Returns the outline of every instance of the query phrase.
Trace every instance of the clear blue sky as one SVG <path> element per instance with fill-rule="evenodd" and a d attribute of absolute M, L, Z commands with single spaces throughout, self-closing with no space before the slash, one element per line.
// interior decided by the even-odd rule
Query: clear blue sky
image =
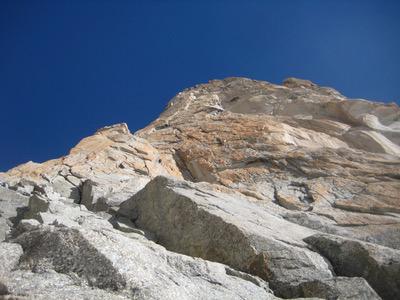
<path fill-rule="evenodd" d="M 169 99 L 184 88 L 213 79 L 235 76 L 242 76 L 278 83 L 291 76 L 309 79 L 319 84 L 334 87 L 347 96 L 400 103 L 400 1 L 353 1 L 349 0 L 259 1 L 246 0 L 240 1 L 188 1 L 150 1 L 83 1 L 32 1 L 0 0 L 0 105 L 1 128 L 0 149 L 0 171 L 30 160 L 39 162 L 63 155 L 82 138 L 89 135 L 102 126 L 126 121 L 132 131 L 143 127 L 158 116 Z"/>

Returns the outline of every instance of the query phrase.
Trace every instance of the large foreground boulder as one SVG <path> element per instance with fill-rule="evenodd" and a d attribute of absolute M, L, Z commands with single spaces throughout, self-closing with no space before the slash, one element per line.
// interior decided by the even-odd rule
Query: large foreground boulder
<path fill-rule="evenodd" d="M 331 262 L 336 273 L 341 276 L 355 276 L 364 277 L 375 290 L 385 299 L 400 299 L 400 251 L 393 249 L 381 246 L 343 238 L 337 236 L 321 234 L 317 234 L 305 239 L 312 247 Z"/>
<path fill-rule="evenodd" d="M 10 294 L 20 294 L 27 289 L 28 284 L 16 285 L 15 281 L 22 283 L 25 277 L 31 285 L 29 295 L 35 298 L 37 294 L 41 298 L 49 292 L 55 298 L 49 291 L 50 287 L 55 287 L 55 277 L 62 279 L 58 284 L 62 290 L 68 289 L 74 294 L 72 279 L 77 287 L 77 295 L 82 294 L 85 299 L 96 299 L 96 293 L 100 293 L 100 298 L 107 299 L 101 292 L 90 292 L 90 289 L 103 289 L 105 293 L 113 293 L 111 299 L 118 299 L 122 296 L 133 299 L 276 299 L 269 291 L 267 283 L 256 277 L 239 272 L 224 265 L 169 252 L 162 247 L 146 240 L 141 235 L 127 237 L 123 234 L 112 230 L 96 230 L 49 226 L 42 227 L 23 233 L 13 241 L 22 245 L 24 252 L 20 260 L 19 269 L 28 270 L 24 274 L 17 270 L 10 274 L 6 283 Z M 83 293 L 81 288 L 87 286 L 88 294 Z M 37 287 L 33 286 L 33 282 L 43 282 Z M 66 294 L 62 293 L 60 298 L 67 299 Z M 57 275 L 53 277 L 55 271 Z"/>
<path fill-rule="evenodd" d="M 300 292 L 302 296 L 306 297 L 310 296 L 322 298 L 322 299 L 335 300 L 339 299 L 342 300 L 376 300 L 381 299 L 378 295 L 369 285 L 363 278 L 355 277 L 351 278 L 347 277 L 335 277 L 337 278 L 302 283 L 300 286 Z"/>
<path fill-rule="evenodd" d="M 293 297 L 298 295 L 298 285 L 303 282 L 333 278 L 329 264 L 318 254 L 309 250 L 300 239 L 313 234 L 311 230 L 291 223 L 270 213 L 236 193 L 227 194 L 214 191 L 212 186 L 208 184 L 194 184 L 160 176 L 154 179 L 141 191 L 129 200 L 122 204 L 119 213 L 132 218 L 137 226 L 156 234 L 159 242 L 169 250 L 226 264 L 245 272 L 259 276 L 269 282 L 272 288 L 278 296 Z"/>

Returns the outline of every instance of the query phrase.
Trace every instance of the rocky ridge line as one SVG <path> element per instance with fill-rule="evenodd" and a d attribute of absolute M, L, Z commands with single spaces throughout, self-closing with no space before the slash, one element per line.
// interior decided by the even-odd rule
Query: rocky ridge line
<path fill-rule="evenodd" d="M 68 299 L 73 295 L 90 299 L 267 299 L 306 297 L 328 299 L 393 299 L 400 296 L 400 108 L 395 104 L 385 104 L 357 99 L 350 100 L 333 89 L 318 86 L 310 81 L 288 78 L 282 86 L 243 78 L 226 78 L 186 89 L 171 100 L 161 116 L 144 129 L 132 134 L 125 123 L 103 128 L 80 142 L 64 157 L 39 164 L 30 162 L 0 174 L 0 266 L 0 295 L 5 297 L 45 299 Z"/>

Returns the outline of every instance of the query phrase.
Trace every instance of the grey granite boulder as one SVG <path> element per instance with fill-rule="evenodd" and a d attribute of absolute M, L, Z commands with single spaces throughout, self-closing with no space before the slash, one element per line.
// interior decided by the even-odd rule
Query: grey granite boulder
<path fill-rule="evenodd" d="M 112 291 L 103 290 L 89 286 L 84 283 L 79 282 L 74 275 L 58 273 L 53 271 L 47 272 L 34 272 L 23 270 L 19 270 L 9 274 L 5 281 L 5 285 L 7 289 L 4 298 L 0 298 L 6 300 L 29 300 L 33 299 L 37 300 L 68 300 L 72 299 L 99 300 L 128 300 L 129 298 Z"/>
<path fill-rule="evenodd" d="M 22 247 L 18 244 L 11 243 L 5 242 L 0 242 L 0 299 L 3 299 L 1 295 L 5 295 L 9 294 L 9 290 L 7 284 L 9 280 L 10 274 L 13 269 L 17 266 L 20 258 L 23 252 Z"/>
<path fill-rule="evenodd" d="M 15 191 L 9 189 L 5 187 L 0 186 L 0 241 L 5 240 L 11 229 L 22 217 L 27 208 L 29 198 Z"/>
<path fill-rule="evenodd" d="M 0 245 L 0 276 L 5 275 L 10 272 L 16 267 L 23 252 L 21 246 L 18 244 L 5 242 L 1 242 Z"/>
<path fill-rule="evenodd" d="M 86 206 L 89 210 L 96 211 L 107 211 L 117 206 L 122 202 L 128 199 L 137 192 L 144 187 L 149 180 L 149 179 L 146 175 L 132 177 L 134 178 L 112 174 L 108 175 L 98 176 L 95 178 L 85 180 L 82 185 L 81 192 L 81 198 L 80 203 Z"/>
<path fill-rule="evenodd" d="M 312 296 L 330 300 L 377 300 L 381 299 L 373 289 L 369 285 L 363 278 L 355 277 L 336 277 L 336 278 L 304 283 L 300 285 L 301 294 L 305 297 L 312 295 Z"/>
<path fill-rule="evenodd" d="M 298 295 L 296 288 L 302 282 L 333 278 L 329 264 L 318 254 L 308 249 L 301 239 L 312 234 L 313 231 L 289 222 L 264 210 L 260 207 L 235 193 L 227 194 L 214 191 L 212 185 L 206 184 L 195 184 L 159 176 L 154 179 L 142 190 L 126 202 L 122 203 L 119 213 L 133 219 L 138 227 L 154 233 L 160 244 L 164 245 L 167 249 L 189 255 L 223 263 L 245 272 L 258 276 L 269 282 L 271 287 L 278 296 L 294 297 Z"/>
<path fill-rule="evenodd" d="M 400 299 L 400 251 L 398 250 L 360 241 L 342 238 L 337 236 L 324 234 L 317 234 L 305 239 L 312 247 L 331 262 L 336 273 L 341 276 L 356 276 L 365 278 L 369 283 L 383 299 Z"/>
<path fill-rule="evenodd" d="M 43 226 L 39 229 L 25 232 L 16 238 L 15 242 L 20 243 L 24 251 L 19 265 L 20 269 L 30 270 L 38 274 L 50 274 L 56 272 L 69 286 L 72 277 L 80 291 L 83 285 L 133 299 L 277 299 L 270 293 L 267 283 L 256 277 L 232 269 L 224 265 L 169 252 L 162 247 L 139 236 L 135 238 L 129 238 L 114 230 L 94 230 L 49 226 Z M 22 288 L 10 283 L 9 287 L 10 293 L 18 293 Z M 43 295 L 44 291 L 33 286 L 30 295 L 37 293 Z M 45 275 L 31 275 L 27 273 L 20 275 L 14 272 L 13 276 L 46 277 Z M 90 292 L 86 299 L 97 299 Z M 31 279 L 38 281 L 47 284 L 47 280 Z M 60 284 L 61 289 L 66 288 Z M 65 275 L 70 276 L 66 280 Z"/>
<path fill-rule="evenodd" d="M 87 209 L 84 205 L 80 205 L 72 202 L 68 199 L 54 193 L 50 190 L 42 190 L 36 189 L 30 198 L 27 210 L 24 215 L 24 218 L 29 219 L 36 219 L 42 224 L 54 224 L 70 227 L 80 227 L 80 226 L 88 228 L 112 228 L 112 225 L 105 219 L 87 210 Z"/>

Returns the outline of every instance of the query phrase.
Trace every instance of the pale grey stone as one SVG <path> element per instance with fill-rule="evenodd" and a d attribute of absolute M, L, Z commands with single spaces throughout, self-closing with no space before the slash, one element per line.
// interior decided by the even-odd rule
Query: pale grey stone
<path fill-rule="evenodd" d="M 34 194 L 30 197 L 28 209 L 25 214 L 25 218 L 33 218 L 37 220 L 42 224 L 50 224 L 69 227 L 76 227 L 80 226 L 93 229 L 102 228 L 113 228 L 110 222 L 100 216 L 88 211 L 85 206 L 69 202 L 64 200 L 65 198 L 56 198 L 51 199 L 44 195 L 34 192 Z"/>
<path fill-rule="evenodd" d="M 33 270 L 37 273 L 44 274 L 54 271 L 63 274 L 76 274 L 77 282 L 85 283 L 95 288 L 105 289 L 135 299 L 276 299 L 269 291 L 267 283 L 253 276 L 232 270 L 226 266 L 169 252 L 162 247 L 151 242 L 146 242 L 141 239 L 132 239 L 112 230 L 91 230 L 49 226 L 45 226 L 40 229 L 24 233 L 14 241 L 20 243 L 25 251 L 20 263 L 21 268 Z M 31 293 L 35 293 L 34 287 Z"/>
<path fill-rule="evenodd" d="M 79 202 L 80 200 L 80 195 L 79 186 L 77 186 L 70 182 L 66 177 L 62 176 L 57 176 L 51 183 L 52 186 L 55 192 L 59 193 L 62 197 L 69 198 L 75 201 L 75 202 Z"/>
<path fill-rule="evenodd" d="M 107 211 L 111 208 L 117 206 L 128 199 L 144 187 L 149 180 L 148 176 L 135 176 L 132 178 L 126 178 L 126 176 L 110 175 L 103 175 L 84 181 L 81 190 L 81 204 L 85 205 L 89 210 L 98 211 Z"/>
<path fill-rule="evenodd" d="M 205 184 L 195 184 L 159 176 L 154 179 L 141 191 L 121 205 L 120 214 L 133 218 L 137 226 L 154 233 L 160 243 L 170 250 L 227 264 L 235 268 L 261 277 L 270 283 L 272 289 L 279 295 L 290 297 L 296 296 L 290 288 L 302 282 L 333 277 L 329 264 L 319 255 L 307 249 L 305 244 L 298 238 L 312 235 L 313 231 L 288 222 L 270 213 L 236 194 L 225 194 L 212 191 L 212 187 Z"/>
<path fill-rule="evenodd" d="M 0 242 L 0 275 L 4 276 L 16 267 L 23 252 L 22 253 L 22 248 L 19 244 L 4 242 Z"/>
<path fill-rule="evenodd" d="M 11 229 L 14 225 L 18 223 L 27 208 L 29 198 L 17 192 L 4 187 L 0 187 L 0 241 L 5 240 Z"/>
<path fill-rule="evenodd" d="M 5 281 L 7 285 L 7 293 L 10 294 L 7 299 L 29 299 L 52 300 L 69 300 L 73 299 L 100 300 L 126 300 L 130 298 L 111 291 L 103 290 L 91 287 L 84 283 L 77 280 L 73 274 L 66 274 L 58 273 L 53 271 L 36 273 L 28 271 L 15 271 L 10 274 Z"/>
<path fill-rule="evenodd" d="M 20 232 L 30 231 L 36 229 L 40 226 L 41 223 L 38 220 L 34 219 L 22 219 L 18 224 L 16 229 Z"/>

